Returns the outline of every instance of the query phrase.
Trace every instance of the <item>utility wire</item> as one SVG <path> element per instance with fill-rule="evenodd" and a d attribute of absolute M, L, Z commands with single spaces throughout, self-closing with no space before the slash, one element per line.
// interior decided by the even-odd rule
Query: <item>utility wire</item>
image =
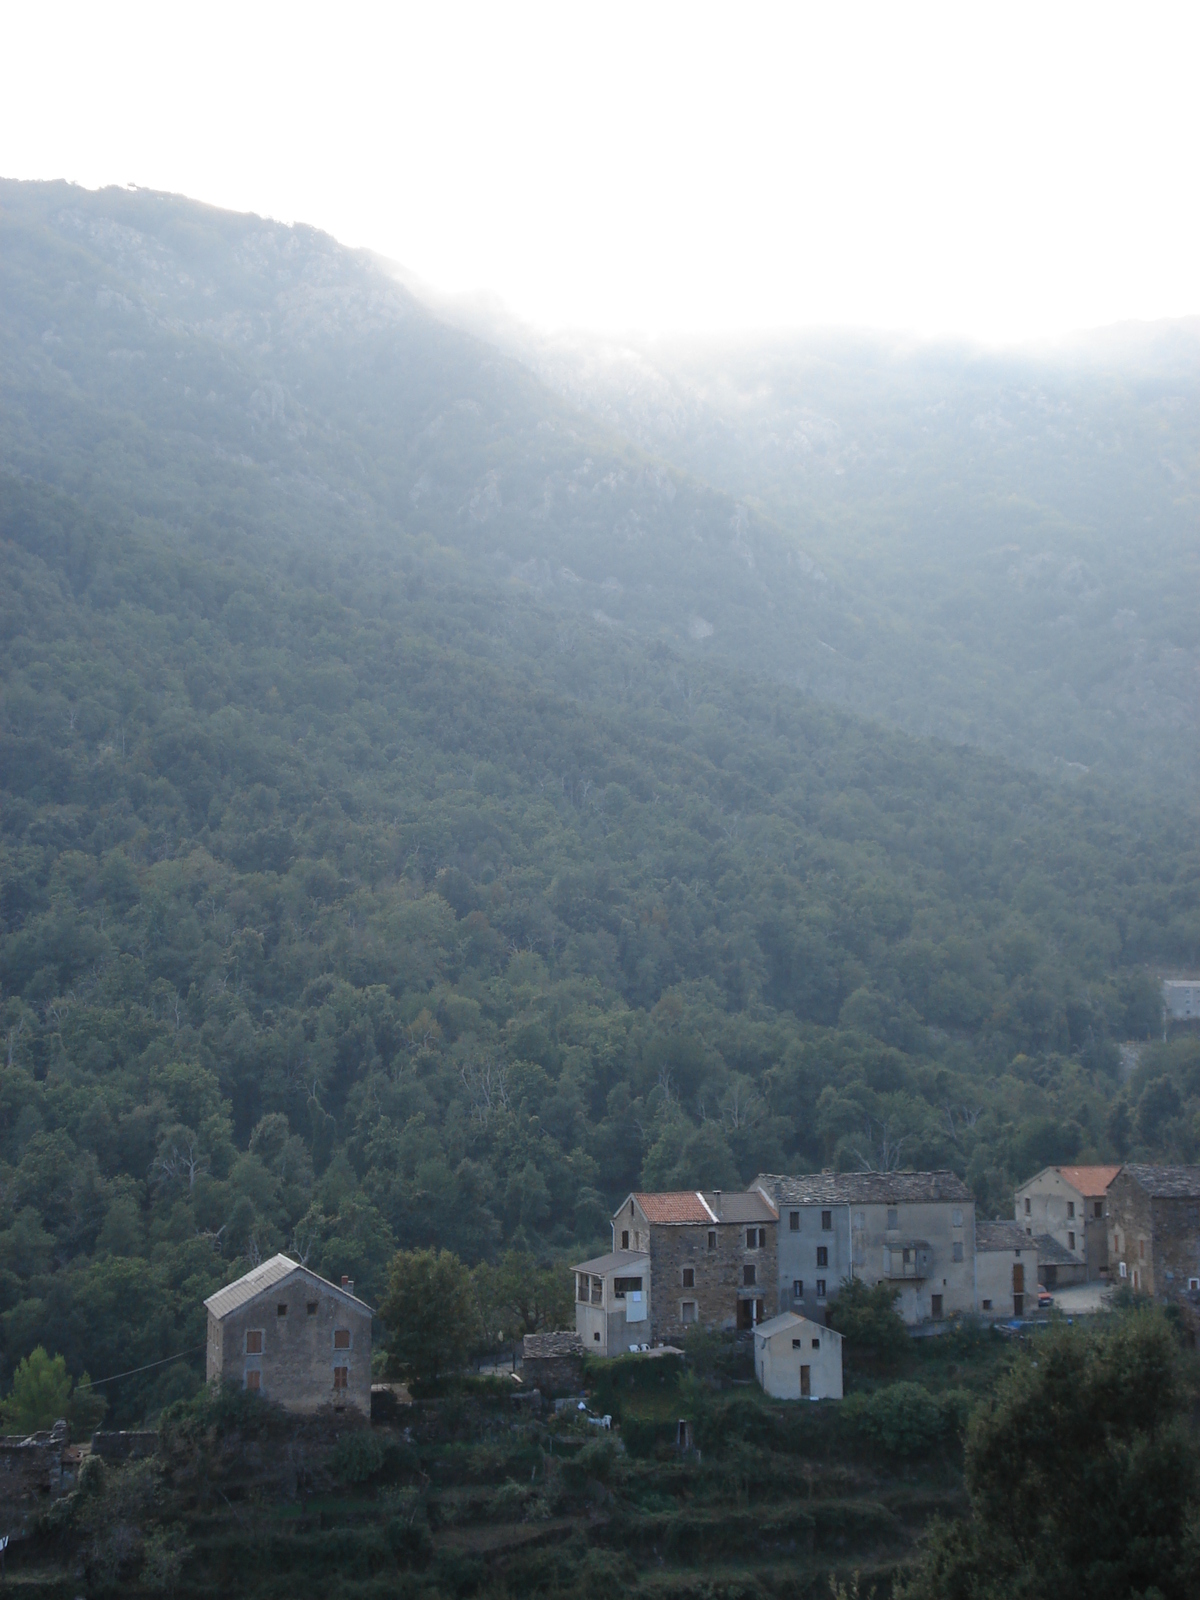
<path fill-rule="evenodd" d="M 185 1351 L 177 1353 L 170 1357 L 118 1374 L 76 1385 L 76 1390 L 93 1387 L 112 1381 L 141 1373 L 196 1353 L 206 1348 L 205 1343 Z"/>

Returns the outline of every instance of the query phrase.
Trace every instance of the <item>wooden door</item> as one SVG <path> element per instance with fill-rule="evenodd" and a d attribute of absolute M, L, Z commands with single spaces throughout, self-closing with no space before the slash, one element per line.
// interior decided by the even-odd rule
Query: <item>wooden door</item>
<path fill-rule="evenodd" d="M 941 1320 L 943 1315 L 943 1295 L 931 1295 L 931 1312 L 933 1320 Z"/>
<path fill-rule="evenodd" d="M 1014 1294 L 1020 1294 L 1024 1292 L 1024 1265 L 1021 1263 L 1014 1263 L 1012 1270 L 1012 1286 Z"/>
<path fill-rule="evenodd" d="M 811 1398 L 811 1369 L 809 1365 L 801 1365 L 800 1370 L 800 1393 L 802 1398 Z"/>

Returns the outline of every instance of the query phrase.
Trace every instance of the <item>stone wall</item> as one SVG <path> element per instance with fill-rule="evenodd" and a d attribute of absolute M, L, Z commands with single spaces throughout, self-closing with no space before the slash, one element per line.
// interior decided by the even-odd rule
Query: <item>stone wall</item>
<path fill-rule="evenodd" d="M 522 1376 L 525 1387 L 539 1389 L 543 1395 L 551 1396 L 579 1392 L 583 1381 L 582 1365 L 583 1343 L 579 1333 L 559 1333 L 528 1335 L 523 1339 Z"/>
<path fill-rule="evenodd" d="M 73 1484 L 73 1474 L 69 1474 L 71 1481 L 64 1485 L 63 1457 L 70 1445 L 69 1429 L 65 1422 L 59 1422 L 52 1431 L 36 1433 L 32 1435 L 0 1437 L 0 1536 L 19 1538 L 26 1534 L 31 1516 Z"/>
<path fill-rule="evenodd" d="M 1141 1186 L 1122 1171 L 1110 1185 L 1107 1201 L 1109 1236 L 1109 1256 L 1114 1282 L 1151 1294 L 1156 1293 L 1153 1249 L 1154 1221 L 1150 1197 Z"/>
<path fill-rule="evenodd" d="M 357 1408 L 366 1418 L 371 1414 L 371 1315 L 366 1309 L 299 1276 L 267 1290 L 219 1320 L 209 1314 L 209 1377 L 227 1377 L 246 1387 L 248 1373 L 257 1372 L 261 1395 L 294 1412 L 314 1412 L 326 1406 Z M 334 1369 L 348 1367 L 348 1387 L 334 1388 Z M 251 1333 L 262 1334 L 262 1352 L 250 1352 L 247 1337 Z M 339 1348 L 335 1341 L 338 1330 L 349 1332 L 349 1347 Z"/>
<path fill-rule="evenodd" d="M 689 1332 L 681 1311 L 685 1302 L 695 1302 L 698 1323 L 704 1327 L 730 1330 L 737 1328 L 739 1301 L 761 1301 L 760 1321 L 774 1316 L 778 1309 L 777 1270 L 777 1230 L 775 1222 L 753 1225 L 765 1234 L 766 1243 L 758 1248 L 746 1248 L 747 1225 L 721 1222 L 702 1224 L 651 1225 L 650 1341 L 677 1343 Z M 754 1267 L 755 1285 L 745 1285 L 745 1268 Z M 694 1273 L 693 1286 L 684 1287 L 684 1270 Z M 709 1248 L 709 1235 L 715 1235 L 715 1248 Z"/>

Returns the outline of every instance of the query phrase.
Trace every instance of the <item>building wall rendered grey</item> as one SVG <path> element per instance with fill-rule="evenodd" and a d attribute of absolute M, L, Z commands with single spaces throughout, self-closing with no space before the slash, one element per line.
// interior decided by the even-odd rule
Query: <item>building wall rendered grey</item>
<path fill-rule="evenodd" d="M 245 1388 L 248 1371 L 259 1371 L 261 1395 L 291 1411 L 310 1413 L 327 1406 L 353 1406 L 368 1418 L 370 1414 L 371 1362 L 371 1313 L 310 1278 L 299 1275 L 270 1288 L 251 1301 L 219 1319 L 209 1312 L 206 1369 L 210 1381 L 227 1377 Z M 248 1353 L 246 1335 L 254 1330 L 263 1333 L 262 1354 Z M 334 1389 L 334 1367 L 348 1367 L 347 1388 Z M 334 1337 L 337 1329 L 349 1330 L 350 1346 L 346 1349 L 335 1348 Z M 306 1306 L 315 1300 L 318 1310 L 310 1317 Z M 287 1304 L 287 1314 L 280 1318 L 277 1307 Z"/>

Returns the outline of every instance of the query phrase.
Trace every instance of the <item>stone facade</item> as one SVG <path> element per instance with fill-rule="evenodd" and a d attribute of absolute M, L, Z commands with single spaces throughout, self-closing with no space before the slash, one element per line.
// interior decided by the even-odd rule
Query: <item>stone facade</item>
<path fill-rule="evenodd" d="M 1015 1190 L 1015 1220 L 1032 1239 L 1050 1234 L 1070 1259 L 1068 1264 L 1057 1259 L 1049 1288 L 1077 1281 L 1091 1281 L 1108 1276 L 1108 1231 L 1104 1213 L 1105 1195 L 1120 1169 L 1117 1165 L 1100 1166 L 1049 1166 Z"/>
<path fill-rule="evenodd" d="M 582 1336 L 577 1332 L 553 1332 L 525 1336 L 523 1340 L 522 1361 L 522 1378 L 527 1387 L 535 1387 L 548 1396 L 576 1393 L 581 1389 L 583 1381 L 582 1359 L 584 1351 Z"/>
<path fill-rule="evenodd" d="M 52 1430 L 28 1435 L 0 1437 L 0 1537 L 21 1538 L 27 1533 L 31 1517 L 50 1501 L 75 1487 L 77 1457 L 70 1449 L 70 1436 L 67 1422 L 59 1421 Z"/>
<path fill-rule="evenodd" d="M 1116 1280 L 1161 1301 L 1173 1301 L 1186 1311 L 1194 1332 L 1200 1309 L 1200 1167 L 1159 1167 L 1131 1164 L 1124 1166 L 1109 1187 L 1106 1205 L 1110 1256 Z"/>
<path fill-rule="evenodd" d="M 694 1325 L 729 1330 L 749 1330 L 777 1312 L 776 1213 L 768 1201 L 759 1193 L 696 1192 L 654 1195 L 634 1193 L 613 1216 L 614 1242 L 640 1238 L 647 1245 L 650 1265 L 650 1343 L 679 1343 Z"/>
<path fill-rule="evenodd" d="M 778 1306 L 821 1322 L 842 1281 L 856 1277 L 872 1284 L 888 1280 L 898 1290 L 897 1309 L 907 1324 L 916 1325 L 976 1311 L 973 1196 L 960 1178 L 951 1171 L 923 1172 L 813 1174 L 800 1176 L 761 1175 L 753 1186 L 778 1210 Z"/>
<path fill-rule="evenodd" d="M 353 1408 L 369 1419 L 371 1400 L 371 1309 L 355 1297 L 348 1279 L 339 1287 L 280 1254 L 206 1300 L 208 1315 L 207 1378 L 211 1381 L 232 1380 L 293 1412 Z"/>
<path fill-rule="evenodd" d="M 978 1314 L 987 1319 L 1021 1318 L 1036 1309 L 1040 1257 L 1035 1243 L 1016 1222 L 976 1222 L 975 1227 L 975 1269 Z"/>

